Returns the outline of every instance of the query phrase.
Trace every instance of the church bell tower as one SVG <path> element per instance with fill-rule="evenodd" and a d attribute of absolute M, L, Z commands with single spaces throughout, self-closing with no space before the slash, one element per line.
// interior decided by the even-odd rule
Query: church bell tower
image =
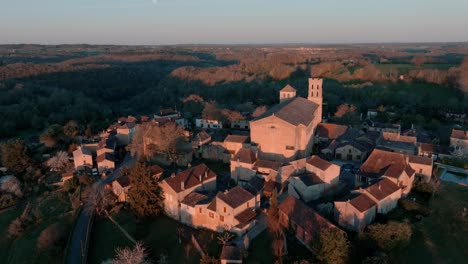
<path fill-rule="evenodd" d="M 322 115 L 323 95 L 323 79 L 317 78 L 309 78 L 308 96 L 308 100 L 312 101 L 318 105 L 317 114 L 318 116 L 319 114 L 319 118 L 320 122 L 322 119 Z"/>

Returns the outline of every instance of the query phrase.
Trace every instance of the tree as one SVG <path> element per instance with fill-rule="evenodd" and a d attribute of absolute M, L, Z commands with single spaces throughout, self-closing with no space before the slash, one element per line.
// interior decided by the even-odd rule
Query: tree
<path fill-rule="evenodd" d="M 57 124 L 53 124 L 40 136 L 40 140 L 45 146 L 50 147 L 54 147 L 60 143 L 62 143 L 64 139 L 64 132 L 63 127 Z"/>
<path fill-rule="evenodd" d="M 412 58 L 411 62 L 417 66 L 419 67 L 423 65 L 426 61 L 426 57 L 423 55 L 417 54 L 419 55 L 416 55 Z"/>
<path fill-rule="evenodd" d="M 321 262 L 333 264 L 346 263 L 348 258 L 349 247 L 349 243 L 347 239 L 345 234 L 338 229 L 334 228 L 329 228 L 320 232 L 319 247 L 317 253 L 317 257 Z"/>
<path fill-rule="evenodd" d="M 253 118 L 258 117 L 260 116 L 267 111 L 267 107 L 265 106 L 260 106 L 256 108 L 252 115 Z"/>
<path fill-rule="evenodd" d="M 48 167 L 55 171 L 61 171 L 67 166 L 68 162 L 68 155 L 66 152 L 62 151 L 58 151 L 55 156 L 49 159 L 46 163 Z"/>
<path fill-rule="evenodd" d="M 24 195 L 23 194 L 21 190 L 21 184 L 17 178 L 13 176 L 12 176 L 3 181 L 3 182 L 0 186 L 0 191 L 8 193 L 13 194 L 17 197 L 21 197 Z"/>
<path fill-rule="evenodd" d="M 71 120 L 64 126 L 63 131 L 65 135 L 66 136 L 72 139 L 74 139 L 79 133 L 79 128 L 77 122 L 73 120 Z"/>
<path fill-rule="evenodd" d="M 391 250 L 400 245 L 404 245 L 409 242 L 412 234 L 411 225 L 407 223 L 403 223 L 391 221 L 386 224 L 375 224 L 368 226 L 368 230 L 365 232 L 365 236 L 376 243 L 379 248 L 387 252 Z"/>
<path fill-rule="evenodd" d="M 116 251 L 116 257 L 112 260 L 112 264 L 150 264 L 151 262 L 148 258 L 147 250 L 146 249 L 141 242 L 137 242 L 134 247 L 135 248 L 117 248 Z"/>
<path fill-rule="evenodd" d="M 161 125 L 157 124 L 149 123 L 140 126 L 140 127 L 134 138 L 128 148 L 132 155 L 137 155 L 140 157 L 151 157 L 156 154 L 165 155 L 172 162 L 177 162 L 180 153 L 186 141 L 183 128 L 178 125 L 174 122 L 169 122 Z"/>
<path fill-rule="evenodd" d="M 163 211 L 164 206 L 163 201 L 163 197 L 161 189 L 156 180 L 152 177 L 150 169 L 147 165 L 139 161 L 130 172 L 129 176 L 130 182 L 130 187 L 128 193 L 128 201 L 136 216 L 140 218 L 148 217 L 160 215 Z"/>
<path fill-rule="evenodd" d="M 225 245 L 226 244 L 235 237 L 234 235 L 228 232 L 224 232 L 224 233 L 218 235 L 217 238 L 221 245 Z"/>
<path fill-rule="evenodd" d="M 66 235 L 65 228 L 63 225 L 56 223 L 49 226 L 41 232 L 38 238 L 37 243 L 37 248 L 42 251 L 50 249 L 57 246 L 63 245 L 66 239 Z"/>
<path fill-rule="evenodd" d="M 467 92 L 468 92 L 468 57 L 465 57 L 462 63 L 459 68 L 460 72 L 459 81 L 459 85 L 462 91 Z"/>
<path fill-rule="evenodd" d="M 284 249 L 285 245 L 284 243 L 285 239 L 284 235 L 284 231 L 279 220 L 277 193 L 276 189 L 274 189 L 272 195 L 270 199 L 270 206 L 268 210 L 267 223 L 268 230 L 272 238 L 272 252 L 277 258 L 280 263 L 282 262 L 282 257 L 284 254 Z"/>
<path fill-rule="evenodd" d="M 32 165 L 32 160 L 28 149 L 23 140 L 15 139 L 17 140 L 12 140 L 2 144 L 1 147 L 1 154 L 3 165 L 9 170 L 18 173 L 24 172 L 26 169 Z"/>
<path fill-rule="evenodd" d="M 206 102 L 204 108 L 202 112 L 202 116 L 204 119 L 217 120 L 222 120 L 223 118 L 222 109 L 220 109 L 218 105 L 215 101 Z"/>

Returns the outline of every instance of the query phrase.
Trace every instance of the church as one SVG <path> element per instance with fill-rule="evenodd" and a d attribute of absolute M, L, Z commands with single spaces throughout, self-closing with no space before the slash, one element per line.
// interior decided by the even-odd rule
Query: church
<path fill-rule="evenodd" d="M 310 156 L 312 152 L 313 142 L 313 136 L 316 128 L 322 119 L 322 113 L 323 91 L 322 87 L 323 83 L 323 79 L 309 78 L 308 91 L 308 95 L 307 99 L 296 96 L 296 90 L 289 85 L 285 86 L 280 92 L 279 99 L 280 103 L 250 122 L 250 126 L 251 130 L 250 134 L 252 142 L 258 145 L 259 154 L 262 159 L 281 161 L 289 161 Z"/>

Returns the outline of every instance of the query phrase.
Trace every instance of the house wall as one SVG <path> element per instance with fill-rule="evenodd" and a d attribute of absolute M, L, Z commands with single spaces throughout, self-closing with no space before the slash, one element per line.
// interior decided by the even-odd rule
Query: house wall
<path fill-rule="evenodd" d="M 400 188 L 399 190 L 388 196 L 382 200 L 380 201 L 371 195 L 366 191 L 367 194 L 369 194 L 368 196 L 377 203 L 377 213 L 382 214 L 386 214 L 395 208 L 396 208 L 398 201 L 402 196 L 402 191 Z"/>
<path fill-rule="evenodd" d="M 233 142 L 228 141 L 224 141 L 224 148 L 233 156 L 243 147 L 243 143 Z"/>
<path fill-rule="evenodd" d="M 365 212 L 361 212 L 354 207 L 349 202 L 345 201 L 346 202 L 335 202 L 335 208 L 334 210 L 335 218 L 339 225 L 347 229 L 355 231 L 359 231 L 363 230 L 366 226 L 374 221 L 376 214 L 376 206 L 373 206 L 366 211 Z"/>
<path fill-rule="evenodd" d="M 81 155 L 77 156 L 74 156 L 74 161 L 75 169 L 80 170 L 78 169 L 82 169 L 86 167 L 92 167 L 93 163 L 93 160 L 91 155 Z"/>
<path fill-rule="evenodd" d="M 253 164 L 245 163 L 231 160 L 230 169 L 231 167 L 231 178 L 237 182 L 238 181 L 249 181 L 252 177 L 256 175 L 256 171 L 254 170 L 253 169 Z"/>
<path fill-rule="evenodd" d="M 421 180 L 425 182 L 429 182 L 431 180 L 433 167 L 432 164 L 430 165 L 421 164 L 417 163 L 410 163 L 410 166 L 414 169 L 416 174 Z"/>
<path fill-rule="evenodd" d="M 451 137 L 450 140 L 450 146 L 454 148 L 454 149 L 455 154 L 460 154 L 464 156 L 468 156 L 468 140 L 465 140 Z"/>
<path fill-rule="evenodd" d="M 197 129 L 198 128 L 203 128 L 218 129 L 222 129 L 223 127 L 223 123 L 217 120 L 198 119 L 195 120 L 195 121 Z"/>
<path fill-rule="evenodd" d="M 114 169 L 115 167 L 115 162 L 109 160 L 105 160 L 103 161 L 98 163 L 98 169 L 99 173 L 101 173 L 109 169 Z"/>
<path fill-rule="evenodd" d="M 127 187 L 123 188 L 117 181 L 113 181 L 112 184 L 112 190 L 114 194 L 118 197 L 118 201 L 121 202 L 126 202 L 127 200 L 127 195 L 129 187 Z"/>
<path fill-rule="evenodd" d="M 326 170 L 322 170 L 308 163 L 306 165 L 306 170 L 314 173 L 318 176 L 324 181 L 328 183 L 330 183 L 335 180 L 339 176 L 340 172 L 340 166 L 333 164 Z"/>
<path fill-rule="evenodd" d="M 104 148 L 106 147 L 97 149 L 96 154 L 98 156 L 102 155 L 100 154 L 109 153 L 114 153 L 114 150 L 109 148 Z"/>
<path fill-rule="evenodd" d="M 351 145 L 346 145 L 335 150 L 335 158 L 337 159 L 346 160 L 350 160 L 360 162 L 365 159 L 365 153 L 361 152 L 360 150 L 356 148 Z"/>

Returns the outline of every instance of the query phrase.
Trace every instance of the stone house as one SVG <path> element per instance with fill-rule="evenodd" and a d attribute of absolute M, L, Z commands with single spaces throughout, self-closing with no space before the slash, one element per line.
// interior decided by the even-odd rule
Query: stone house
<path fill-rule="evenodd" d="M 417 138 L 414 136 L 404 136 L 399 133 L 387 132 L 382 132 L 380 140 L 378 142 L 378 147 L 389 150 L 393 152 L 396 152 L 404 154 L 415 155 L 417 154 Z"/>
<path fill-rule="evenodd" d="M 216 181 L 217 175 L 203 163 L 176 174 L 174 174 L 160 182 L 160 186 L 162 189 L 164 196 L 164 203 L 166 214 L 171 217 L 177 219 L 180 217 L 180 204 L 185 197 L 194 191 L 212 191 L 216 190 Z"/>
<path fill-rule="evenodd" d="M 373 147 L 374 146 L 364 141 L 354 140 L 350 142 L 346 142 L 338 143 L 335 147 L 335 159 L 362 162 L 366 159 Z"/>
<path fill-rule="evenodd" d="M 97 165 L 99 173 L 102 173 L 108 170 L 112 170 L 115 169 L 115 158 L 113 153 L 105 152 L 96 157 Z"/>
<path fill-rule="evenodd" d="M 118 145 L 122 146 L 127 145 L 130 143 L 137 128 L 135 123 L 131 122 L 133 123 L 125 123 L 121 125 L 117 128 L 117 134 L 116 134 Z"/>
<path fill-rule="evenodd" d="M 402 190 L 395 182 L 390 179 L 385 177 L 371 185 L 366 188 L 358 190 L 359 192 L 364 193 L 376 203 L 377 213 L 382 214 L 386 214 L 390 211 L 396 208 L 398 201 L 402 196 Z"/>
<path fill-rule="evenodd" d="M 355 231 L 360 231 L 364 229 L 367 225 L 373 222 L 376 216 L 377 209 L 377 203 L 365 193 L 360 193 L 354 192 L 340 200 L 334 202 L 334 212 L 335 218 L 339 225 L 344 228 Z"/>
<path fill-rule="evenodd" d="M 385 177 L 389 179 L 399 186 L 402 190 L 403 195 L 407 195 L 411 190 L 413 182 L 415 178 L 415 171 L 410 165 L 408 156 L 400 153 L 391 152 L 378 149 L 374 149 L 366 161 L 362 165 L 357 173 L 358 185 L 367 185 L 379 180 L 383 177 Z"/>
<path fill-rule="evenodd" d="M 243 263 L 242 258 L 243 260 L 241 249 L 238 247 L 234 245 L 224 245 L 220 256 L 220 260 L 221 264 L 239 264 Z"/>
<path fill-rule="evenodd" d="M 343 135 L 345 134 L 348 129 L 348 127 L 347 126 L 329 123 L 322 123 L 317 125 L 316 138 L 316 142 L 330 142 L 337 139 Z"/>
<path fill-rule="evenodd" d="M 88 148 L 84 147 L 78 147 L 78 149 L 73 152 L 74 165 L 76 170 L 82 170 L 86 168 L 92 168 L 93 166 L 93 157 L 92 153 Z"/>
<path fill-rule="evenodd" d="M 202 130 L 202 131 L 196 134 L 192 140 L 192 147 L 194 148 L 198 148 L 202 146 L 203 145 L 207 144 L 211 141 L 211 137 L 206 131 Z"/>
<path fill-rule="evenodd" d="M 128 200 L 128 196 L 127 198 L 129 187 L 130 189 L 130 180 L 128 176 L 121 176 L 112 182 L 112 191 L 116 196 L 117 197 L 119 202 L 127 202 Z"/>
<path fill-rule="evenodd" d="M 400 133 L 401 131 L 401 126 L 398 124 L 390 124 L 378 122 L 371 119 L 365 119 L 361 127 L 366 132 L 387 132 Z"/>
<path fill-rule="evenodd" d="M 452 129 L 451 135 L 450 138 L 450 145 L 453 149 L 453 154 L 456 156 L 468 156 L 468 131 L 460 130 L 456 129 Z"/>
<path fill-rule="evenodd" d="M 247 143 L 248 139 L 248 136 L 236 135 L 229 135 L 225 138 L 224 143 L 224 147 L 231 155 L 232 158 L 239 150 L 243 148 L 244 144 Z"/>
<path fill-rule="evenodd" d="M 408 161 L 410 165 L 415 171 L 415 179 L 424 182 L 430 182 L 431 178 L 432 178 L 433 166 L 433 162 L 432 158 L 415 156 L 409 156 L 409 157 Z"/>
<path fill-rule="evenodd" d="M 308 99 L 297 97 L 284 98 L 284 94 L 280 93 L 280 103 L 250 122 L 250 133 L 251 141 L 259 146 L 259 156 L 263 159 L 281 161 L 286 161 L 293 160 L 310 155 L 313 145 L 313 138 L 317 125 L 322 121 L 322 79 L 309 79 Z"/>
<path fill-rule="evenodd" d="M 257 161 L 257 154 L 249 148 L 241 148 L 235 155 L 231 160 L 230 164 L 231 172 L 231 178 L 235 180 L 235 181 L 239 183 L 244 182 L 248 182 L 252 177 L 256 175 L 256 171 L 254 170 L 254 166 Z"/>
<path fill-rule="evenodd" d="M 292 230 L 295 234 L 296 238 L 310 250 L 313 251 L 317 248 L 313 243 L 313 241 L 317 241 L 321 232 L 330 228 L 335 228 L 341 231 L 341 230 L 323 217 L 303 202 L 297 199 L 292 196 L 288 196 L 279 206 L 279 220 L 282 226 Z"/>
<path fill-rule="evenodd" d="M 297 170 L 297 172 L 289 178 L 289 187 L 288 191 L 293 187 L 295 192 L 299 194 L 300 198 L 307 202 L 313 200 L 320 198 L 325 193 L 338 184 L 340 172 L 340 166 L 331 163 L 322 159 L 317 156 L 313 156 L 306 161 L 305 170 Z"/>
<path fill-rule="evenodd" d="M 451 153 L 450 147 L 426 143 L 420 143 L 418 149 L 418 153 L 420 156 L 432 158 L 434 160 L 436 160 L 440 158 L 447 158 L 451 156 L 450 151 Z"/>
<path fill-rule="evenodd" d="M 218 120 L 202 119 L 196 119 L 195 122 L 195 124 L 197 128 L 210 129 L 221 129 L 223 128 L 223 124 L 222 122 Z"/>
<path fill-rule="evenodd" d="M 228 231 L 233 232 L 240 236 L 246 232 L 251 227 L 255 224 L 254 220 L 256 216 L 256 196 L 239 186 L 237 186 L 225 192 L 218 192 L 214 198 L 210 199 L 209 196 L 198 192 L 193 192 L 186 196 L 181 202 L 180 210 L 181 214 L 180 221 L 191 226 L 207 228 L 219 232 Z"/>

